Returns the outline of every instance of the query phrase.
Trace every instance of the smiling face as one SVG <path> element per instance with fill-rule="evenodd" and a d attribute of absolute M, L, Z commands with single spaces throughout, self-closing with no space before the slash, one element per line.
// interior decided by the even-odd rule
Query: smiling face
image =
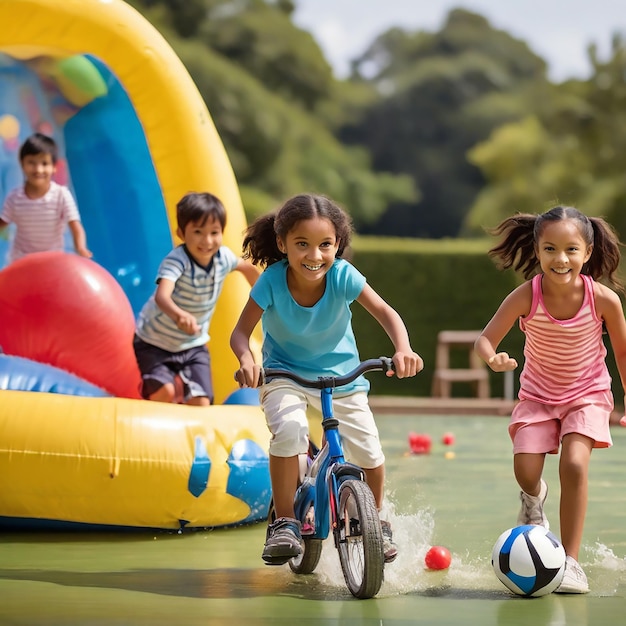
<path fill-rule="evenodd" d="M 51 181 L 56 169 L 52 155 L 42 152 L 43 153 L 25 155 L 22 159 L 21 163 L 25 178 L 25 190 L 28 196 L 32 198 L 37 198 L 42 196 L 49 190 Z"/>
<path fill-rule="evenodd" d="M 215 218 L 208 218 L 202 226 L 199 222 L 189 222 L 185 227 L 184 232 L 179 228 L 177 231 L 178 236 L 183 240 L 189 252 L 195 261 L 200 265 L 204 267 L 208 266 L 212 259 L 219 249 L 222 244 L 223 238 L 223 230 L 220 222 Z"/>
<path fill-rule="evenodd" d="M 584 265 L 590 258 L 593 246 L 587 245 L 579 229 L 577 222 L 571 218 L 547 222 L 544 226 L 535 247 L 535 252 L 544 276 L 555 283 L 564 285 L 576 280 L 581 272 Z"/>
<path fill-rule="evenodd" d="M 290 270 L 297 281 L 307 281 L 313 283 L 321 281 L 334 262 L 339 244 L 333 223 L 329 219 L 316 217 L 311 219 L 299 220 L 283 240 L 280 236 L 277 241 L 279 249 L 287 255 Z"/>

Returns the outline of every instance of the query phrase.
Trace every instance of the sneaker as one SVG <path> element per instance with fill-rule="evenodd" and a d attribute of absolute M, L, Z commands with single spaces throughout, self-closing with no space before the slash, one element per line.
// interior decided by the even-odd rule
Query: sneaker
<path fill-rule="evenodd" d="M 545 481 L 541 478 L 540 485 L 540 493 L 536 496 L 532 496 L 520 490 L 521 508 L 517 520 L 517 525 L 539 525 L 549 530 L 549 523 L 543 511 L 543 506 L 548 494 L 548 487 Z"/>
<path fill-rule="evenodd" d="M 302 552 L 301 539 L 301 525 L 299 521 L 292 518 L 281 517 L 268 525 L 265 545 L 262 555 L 262 559 L 269 565 L 281 565 L 288 562 L 292 558 L 299 556 Z"/>
<path fill-rule="evenodd" d="M 383 544 L 384 562 L 387 563 L 393 562 L 396 558 L 398 553 L 397 547 L 393 540 L 393 535 L 390 523 L 386 521 L 381 521 L 381 525 L 383 540 Z"/>
<path fill-rule="evenodd" d="M 563 579 L 560 585 L 555 591 L 555 593 L 581 594 L 589 592 L 589 587 L 586 575 L 577 561 L 572 556 L 567 556 L 566 559 L 565 569 Z"/>

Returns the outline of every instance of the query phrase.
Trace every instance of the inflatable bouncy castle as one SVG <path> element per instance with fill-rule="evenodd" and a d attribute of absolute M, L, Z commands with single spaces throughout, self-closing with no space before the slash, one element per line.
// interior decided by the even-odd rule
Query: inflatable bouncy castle
<path fill-rule="evenodd" d="M 19 527 L 64 525 L 163 528 L 224 526 L 266 518 L 271 497 L 267 453 L 268 432 L 256 398 L 236 390 L 232 374 L 238 365 L 228 346 L 230 332 L 248 296 L 248 284 L 237 272 L 228 277 L 211 325 L 211 352 L 217 405 L 205 408 L 149 402 L 139 399 L 139 375 L 131 346 L 135 316 L 152 291 L 159 262 L 176 243 L 175 204 L 188 191 L 209 191 L 220 198 L 228 210 L 224 244 L 240 251 L 245 218 L 232 168 L 204 103 L 183 65 L 160 34 L 136 11 L 121 0 L 0 0 L 0 201 L 22 181 L 17 150 L 24 139 L 36 130 L 55 137 L 61 151 L 55 180 L 69 186 L 78 204 L 94 260 L 86 260 L 69 251 L 31 254 L 5 267 L 11 227 L 0 234 L 0 524 Z"/>

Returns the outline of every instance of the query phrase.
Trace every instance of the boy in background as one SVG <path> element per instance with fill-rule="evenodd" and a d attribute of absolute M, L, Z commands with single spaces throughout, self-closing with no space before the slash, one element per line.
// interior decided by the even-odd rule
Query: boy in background
<path fill-rule="evenodd" d="M 210 360 L 207 344 L 209 340 L 209 325 L 226 276 L 233 271 L 241 272 L 252 286 L 260 273 L 250 262 L 245 261 L 226 246 L 222 245 L 223 233 L 226 223 L 226 211 L 221 201 L 211 193 L 188 193 L 177 204 L 177 234 L 183 243 L 168 254 L 162 262 L 157 273 L 157 288 L 142 309 L 137 320 L 134 348 L 138 366 L 142 376 L 142 395 L 145 399 L 164 402 L 175 402 L 178 398 L 177 381 L 182 381 L 183 403 L 192 405 L 209 406 L 213 400 Z"/>
<path fill-rule="evenodd" d="M 76 252 L 81 256 L 91 258 L 92 254 L 87 247 L 85 232 L 81 223 L 78 208 L 68 188 L 54 182 L 52 178 L 55 172 L 58 158 L 58 147 L 53 139 L 40 133 L 35 133 L 26 139 L 20 148 L 19 157 L 24 176 L 24 185 L 12 190 L 6 198 L 0 213 L 0 231 L 13 222 L 16 226 L 16 231 L 9 253 L 9 263 L 31 253 L 64 249 L 64 233 L 66 225 L 69 226 Z"/>

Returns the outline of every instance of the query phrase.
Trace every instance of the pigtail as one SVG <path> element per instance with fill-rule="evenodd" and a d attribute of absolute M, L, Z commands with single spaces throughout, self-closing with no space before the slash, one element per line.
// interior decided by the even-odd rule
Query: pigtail
<path fill-rule="evenodd" d="M 489 234 L 503 237 L 499 243 L 488 251 L 488 256 L 495 260 L 500 269 L 507 269 L 512 268 L 516 271 L 522 271 L 524 277 L 528 279 L 534 275 L 539 264 L 535 252 L 534 230 L 537 216 L 529 214 L 519 213 L 504 220 L 496 227 L 488 230 Z"/>
<path fill-rule="evenodd" d="M 286 257 L 278 248 L 274 226 L 276 217 L 276 211 L 258 218 L 249 226 L 246 232 L 243 243 L 243 258 L 248 259 L 255 265 L 266 267 Z"/>
<path fill-rule="evenodd" d="M 623 283 L 617 275 L 618 270 L 620 265 L 622 244 L 612 226 L 603 219 L 596 217 L 588 218 L 592 225 L 594 236 L 593 250 L 590 258 L 586 265 L 586 269 L 585 273 L 589 274 L 594 280 L 605 278 L 615 290 L 623 294 L 626 293 Z"/>

